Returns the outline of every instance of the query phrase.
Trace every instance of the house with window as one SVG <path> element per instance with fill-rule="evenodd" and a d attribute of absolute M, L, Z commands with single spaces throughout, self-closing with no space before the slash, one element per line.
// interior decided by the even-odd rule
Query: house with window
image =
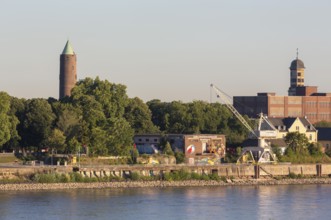
<path fill-rule="evenodd" d="M 306 135 L 306 136 L 311 144 L 318 141 L 318 132 L 316 128 L 310 123 L 306 117 L 288 117 L 286 118 L 268 118 L 268 120 L 277 130 L 277 135 L 276 139 L 284 139 L 288 132 L 298 132 Z"/>
<path fill-rule="evenodd" d="M 140 154 L 151 154 L 158 153 L 162 142 L 162 135 L 160 134 L 143 134 L 141 135 L 135 135 L 134 138 L 134 144 L 136 148 Z"/>
<path fill-rule="evenodd" d="M 286 135 L 290 132 L 298 132 L 306 135 L 310 143 L 314 143 L 318 141 L 318 135 L 317 137 L 318 132 L 316 128 L 309 122 L 307 118 L 303 117 L 297 117 L 277 118 L 272 118 L 268 117 L 267 119 L 270 124 L 277 130 L 276 137 L 271 137 L 264 140 L 271 146 L 274 146 L 280 148 L 282 155 L 286 151 L 287 145 L 284 140 Z M 256 139 L 246 139 L 242 145 L 244 147 L 253 146 L 257 146 L 258 142 Z M 269 127 L 265 121 L 261 128 Z"/>

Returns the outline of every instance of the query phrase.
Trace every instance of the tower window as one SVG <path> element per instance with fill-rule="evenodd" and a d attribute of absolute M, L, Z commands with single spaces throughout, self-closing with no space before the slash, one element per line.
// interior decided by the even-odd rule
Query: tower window
<path fill-rule="evenodd" d="M 298 76 L 301 76 L 301 72 L 298 72 Z"/>

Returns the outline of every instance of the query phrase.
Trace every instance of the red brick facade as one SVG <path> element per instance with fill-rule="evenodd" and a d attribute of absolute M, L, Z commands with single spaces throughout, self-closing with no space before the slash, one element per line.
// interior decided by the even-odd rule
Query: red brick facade
<path fill-rule="evenodd" d="M 72 88 L 75 86 L 77 78 L 76 69 L 76 56 L 74 53 L 73 55 L 69 54 L 61 54 L 60 59 L 60 84 L 59 97 L 60 99 L 66 96 L 70 96 Z"/>
<path fill-rule="evenodd" d="M 271 117 L 281 118 L 286 117 L 307 117 L 311 123 L 315 123 L 321 121 L 326 121 L 331 122 L 331 96 L 239 96 L 234 98 L 234 106 L 241 114 L 245 114 L 251 117 L 255 117 L 261 112 Z"/>

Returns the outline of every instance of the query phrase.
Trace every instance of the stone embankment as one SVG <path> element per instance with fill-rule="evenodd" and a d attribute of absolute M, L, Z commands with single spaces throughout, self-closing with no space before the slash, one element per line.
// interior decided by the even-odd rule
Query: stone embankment
<path fill-rule="evenodd" d="M 111 188 L 115 189 L 120 188 L 151 188 L 174 187 L 190 187 L 213 186 L 253 186 L 260 185 L 258 186 L 269 185 L 296 185 L 319 184 L 331 184 L 331 178 L 309 178 L 307 179 L 283 179 L 279 180 L 271 179 L 234 179 L 232 180 L 228 179 L 227 182 L 219 181 L 205 181 L 199 180 L 177 181 L 138 181 L 116 182 L 104 182 L 82 183 L 32 183 L 10 184 L 0 184 L 0 191 L 20 191 L 47 190 L 70 189 L 98 189 Z"/>

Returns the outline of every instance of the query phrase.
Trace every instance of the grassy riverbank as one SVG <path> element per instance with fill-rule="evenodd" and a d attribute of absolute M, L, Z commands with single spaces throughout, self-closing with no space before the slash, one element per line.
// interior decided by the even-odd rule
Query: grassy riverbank
<path fill-rule="evenodd" d="M 95 189 L 100 188 L 130 188 L 153 187 L 186 187 L 209 186 L 233 186 L 256 185 L 274 185 L 297 184 L 331 184 L 331 178 L 327 177 L 319 178 L 292 174 L 282 177 L 266 177 L 259 179 L 248 178 L 220 177 L 216 174 L 202 175 L 195 173 L 188 172 L 184 170 L 180 170 L 176 172 L 167 173 L 162 176 L 157 175 L 153 176 L 144 176 L 134 172 L 129 175 L 122 177 L 116 177 L 112 176 L 108 177 L 85 177 L 76 172 L 64 174 L 54 173 L 38 173 L 28 176 L 18 176 L 10 178 L 4 178 L 0 180 L 0 191 L 15 190 L 13 191 L 36 190 L 71 189 L 81 189 L 91 188 Z"/>

